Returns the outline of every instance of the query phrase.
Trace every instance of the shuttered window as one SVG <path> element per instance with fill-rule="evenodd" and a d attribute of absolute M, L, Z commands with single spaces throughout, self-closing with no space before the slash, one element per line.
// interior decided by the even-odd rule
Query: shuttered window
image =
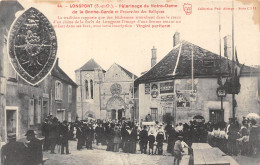
<path fill-rule="evenodd" d="M 29 112 L 28 110 L 29 122 L 28 120 L 29 124 L 30 125 L 34 125 L 34 99 L 29 99 Z"/>

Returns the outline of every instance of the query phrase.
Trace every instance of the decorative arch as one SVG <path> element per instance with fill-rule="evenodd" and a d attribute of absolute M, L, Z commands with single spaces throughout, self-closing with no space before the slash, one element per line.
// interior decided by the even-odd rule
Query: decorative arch
<path fill-rule="evenodd" d="M 107 103 L 106 108 L 108 110 L 112 110 L 112 109 L 116 110 L 121 109 L 126 109 L 126 105 L 124 99 L 118 96 L 114 96 L 110 98 Z"/>

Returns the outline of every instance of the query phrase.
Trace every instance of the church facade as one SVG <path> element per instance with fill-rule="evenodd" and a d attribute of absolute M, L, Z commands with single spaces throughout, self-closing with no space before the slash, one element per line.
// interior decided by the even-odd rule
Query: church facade
<path fill-rule="evenodd" d="M 134 87 L 134 81 L 137 77 L 132 73 L 127 70 L 121 66 L 115 63 L 106 71 L 92 59 L 87 62 L 87 63 L 77 70 L 75 71 L 76 75 L 76 81 L 79 86 L 77 93 L 77 113 L 80 120 L 85 120 L 89 117 L 99 119 L 120 119 L 124 118 L 129 119 L 133 119 L 135 114 L 134 111 Z"/>

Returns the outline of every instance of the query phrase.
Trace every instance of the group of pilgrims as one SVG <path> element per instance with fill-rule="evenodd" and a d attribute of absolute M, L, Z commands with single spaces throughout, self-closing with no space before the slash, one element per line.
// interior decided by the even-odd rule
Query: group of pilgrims
<path fill-rule="evenodd" d="M 168 143 L 167 148 L 167 152 L 173 153 L 174 147 L 175 142 L 179 139 L 188 139 L 186 134 L 185 125 L 179 124 L 175 130 L 169 122 L 166 126 L 162 123 L 156 122 L 149 122 L 151 123 L 155 123 L 151 125 L 143 123 L 138 123 L 133 121 L 127 120 L 91 120 L 87 121 L 83 120 L 77 120 L 74 122 L 69 122 L 65 121 L 61 122 L 55 117 L 49 116 L 44 121 L 42 128 L 42 134 L 45 138 L 44 137 L 43 151 L 50 151 L 51 154 L 55 154 L 55 146 L 61 146 L 61 154 L 65 154 L 64 149 L 66 149 L 66 154 L 70 154 L 69 150 L 68 141 L 71 140 L 77 140 L 77 150 L 81 150 L 84 148 L 91 150 L 93 149 L 93 144 L 106 146 L 106 151 L 133 153 L 133 154 L 137 152 L 137 144 L 139 144 L 139 151 L 143 154 L 154 154 L 163 155 L 163 146 L 166 141 Z"/>
<path fill-rule="evenodd" d="M 243 120 L 242 125 L 232 119 L 228 124 L 224 122 L 215 123 L 193 120 L 188 123 L 178 123 L 177 125 L 173 125 L 171 121 L 166 124 L 157 122 L 140 122 L 125 120 L 77 120 L 74 122 L 63 121 L 62 124 L 56 117 L 50 117 L 45 120 L 42 129 L 42 133 L 45 138 L 43 148 L 44 152 L 50 150 L 50 154 L 54 154 L 55 145 L 61 145 L 61 154 L 65 154 L 63 149 L 66 148 L 66 154 L 70 154 L 69 151 L 68 140 L 77 140 L 77 150 L 81 150 L 84 148 L 91 150 L 93 149 L 93 144 L 106 146 L 106 151 L 121 152 L 136 154 L 138 150 L 142 154 L 154 154 L 163 155 L 163 146 L 167 144 L 167 152 L 172 154 L 177 163 L 178 164 L 182 157 L 183 147 L 187 147 L 188 154 L 193 154 L 192 143 L 208 143 L 212 146 L 218 147 L 227 154 L 234 155 L 240 153 L 244 155 L 256 154 L 257 150 L 259 147 L 259 128 L 254 120 Z"/>
<path fill-rule="evenodd" d="M 174 157 L 174 164 L 179 164 L 182 157 L 183 149 L 185 146 L 188 152 L 187 154 L 193 155 L 192 143 L 208 143 L 214 147 L 218 147 L 225 153 L 231 155 L 235 155 L 239 154 L 244 155 L 255 155 L 259 154 L 260 142 L 260 128 L 255 119 L 248 119 L 244 118 L 240 125 L 236 120 L 231 118 L 228 125 L 224 122 L 214 123 L 193 120 L 188 123 L 178 123 L 177 125 L 173 125 L 171 121 L 166 124 L 157 122 L 140 122 L 125 120 L 84 120 L 72 122 L 68 122 L 66 121 L 60 122 L 57 118 L 50 115 L 44 121 L 42 125 L 42 135 L 44 136 L 43 147 L 43 151 L 50 151 L 51 154 L 57 154 L 54 152 L 56 147 L 61 154 L 70 154 L 69 149 L 69 140 L 77 141 L 77 150 L 81 150 L 84 148 L 91 150 L 93 149 L 92 145 L 96 144 L 95 149 L 99 145 L 106 146 L 106 151 L 131 153 L 134 154 L 138 151 L 142 154 L 156 155 L 163 155 L 163 146 L 167 145 L 166 151 Z M 30 146 L 39 146 L 40 142 L 36 138 L 35 134 L 33 130 L 28 130 L 27 137 L 29 147 L 22 147 L 21 151 L 27 150 L 31 158 L 23 160 L 31 160 L 39 163 L 42 159 L 42 153 L 39 148 L 36 153 L 35 147 L 30 148 Z M 14 161 L 13 157 L 20 158 L 17 156 L 13 156 L 19 152 L 15 153 L 8 149 L 4 149 L 15 144 L 18 146 L 24 146 L 17 143 L 15 139 L 15 135 L 8 135 L 9 142 L 2 148 L 1 159 L 2 162 Z M 32 156 L 34 154 L 39 156 Z"/>

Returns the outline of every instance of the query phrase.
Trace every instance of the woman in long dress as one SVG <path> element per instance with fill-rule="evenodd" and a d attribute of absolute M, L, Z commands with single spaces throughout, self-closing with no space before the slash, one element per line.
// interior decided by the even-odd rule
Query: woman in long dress
<path fill-rule="evenodd" d="M 117 125 L 114 129 L 114 133 L 113 144 L 113 151 L 115 152 L 119 152 L 119 146 L 121 142 L 121 132 L 118 126 Z"/>

